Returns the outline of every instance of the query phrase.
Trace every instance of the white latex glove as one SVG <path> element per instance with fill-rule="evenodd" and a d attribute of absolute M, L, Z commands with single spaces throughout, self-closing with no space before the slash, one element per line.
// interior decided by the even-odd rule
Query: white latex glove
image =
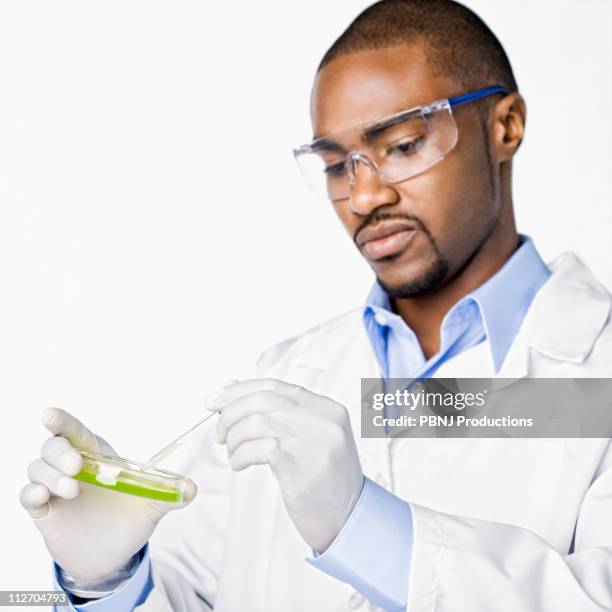
<path fill-rule="evenodd" d="M 353 508 L 360 494 L 364 479 L 347 411 L 343 406 L 328 398 L 308 391 L 304 388 L 273 379 L 257 379 L 234 383 L 219 394 L 210 409 L 221 411 L 216 428 L 217 442 L 226 444 L 231 467 L 238 472 L 254 464 L 268 464 L 279 483 L 288 513 L 302 537 L 316 551 L 323 552 L 337 535 Z"/>
<path fill-rule="evenodd" d="M 42 447 L 41 456 L 29 465 L 28 476 L 31 482 L 21 489 L 20 501 L 33 518 L 54 560 L 79 583 L 93 585 L 97 582 L 103 583 L 117 573 L 148 540 L 160 519 L 171 509 L 183 507 L 192 500 L 196 493 L 195 486 L 190 483 L 185 492 L 185 501 L 180 504 L 156 501 L 116 492 L 80 482 L 71 477 L 81 470 L 81 456 L 73 447 L 111 455 L 117 455 L 107 442 L 94 434 L 72 415 L 58 408 L 49 408 L 42 415 L 43 424 L 54 436 L 46 440 Z"/>

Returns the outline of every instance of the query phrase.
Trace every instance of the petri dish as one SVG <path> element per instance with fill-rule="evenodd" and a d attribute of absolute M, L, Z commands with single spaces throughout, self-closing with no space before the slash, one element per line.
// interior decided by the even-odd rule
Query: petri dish
<path fill-rule="evenodd" d="M 144 464 L 118 457 L 78 449 L 82 459 L 82 470 L 73 477 L 82 482 L 121 493 L 172 503 L 182 503 L 187 483 L 192 483 L 194 491 L 196 486 L 191 480 L 183 476 L 154 467 L 145 468 Z"/>

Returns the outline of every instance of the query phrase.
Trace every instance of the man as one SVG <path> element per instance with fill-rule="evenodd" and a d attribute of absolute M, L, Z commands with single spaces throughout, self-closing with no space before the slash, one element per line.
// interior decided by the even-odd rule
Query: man
<path fill-rule="evenodd" d="M 21 501 L 34 518 L 54 559 L 57 584 L 72 593 L 76 609 L 211 610 L 222 612 L 375 609 L 448 612 L 505 610 L 596 611 L 612 608 L 612 456 L 608 439 L 362 439 L 359 434 L 361 377 L 608 377 L 612 370 L 611 296 L 574 255 L 565 254 L 546 267 L 529 238 L 517 234 L 511 205 L 512 160 L 524 136 L 526 110 L 502 46 L 477 16 L 452 0 L 383 0 L 364 11 L 328 51 L 317 72 L 312 95 L 313 142 L 295 151 L 306 178 L 330 198 L 341 221 L 377 277 L 367 304 L 267 351 L 258 362 L 252 379 L 227 385 L 213 403 L 220 413 L 187 469 L 200 489 L 192 504 L 164 518 L 149 547 L 146 543 L 169 506 L 79 485 L 72 477 L 81 466 L 74 447 L 112 452 L 111 447 L 62 410 L 48 409 L 43 421 L 54 434 L 29 470 L 31 483 L 22 490 Z"/>

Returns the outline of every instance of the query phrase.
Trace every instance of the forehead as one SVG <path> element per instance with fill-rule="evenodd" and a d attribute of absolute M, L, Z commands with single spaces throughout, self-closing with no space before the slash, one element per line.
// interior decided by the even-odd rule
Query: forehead
<path fill-rule="evenodd" d="M 325 66 L 316 76 L 311 96 L 311 116 L 314 138 L 329 134 L 383 117 L 411 107 L 454 95 L 458 92 L 456 83 L 447 77 L 435 76 L 430 69 L 421 45 L 414 44 L 354 52 L 337 57 Z"/>

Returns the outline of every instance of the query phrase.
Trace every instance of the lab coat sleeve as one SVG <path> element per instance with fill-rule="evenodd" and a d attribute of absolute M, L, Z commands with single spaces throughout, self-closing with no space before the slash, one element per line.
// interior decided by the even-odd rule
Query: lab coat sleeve
<path fill-rule="evenodd" d="M 582 502 L 575 531 L 574 550 L 565 554 L 553 548 L 541 536 L 520 527 L 445 514 L 412 503 L 414 538 L 407 610 L 411 612 L 473 612 L 497 611 L 546 612 L 601 612 L 612 610 L 612 453 L 609 445 L 608 450 Z"/>

